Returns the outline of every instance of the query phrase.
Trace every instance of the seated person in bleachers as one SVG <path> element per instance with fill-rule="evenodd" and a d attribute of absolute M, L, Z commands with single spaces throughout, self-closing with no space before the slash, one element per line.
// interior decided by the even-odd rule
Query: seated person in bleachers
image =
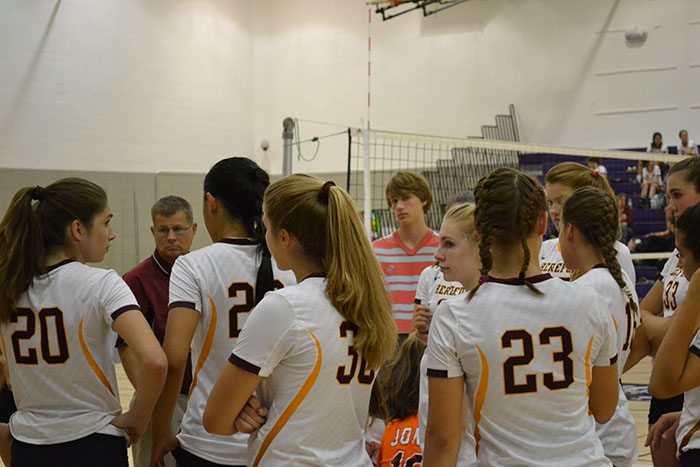
<path fill-rule="evenodd" d="M 652 153 L 662 153 L 667 154 L 668 152 L 667 146 L 663 142 L 662 136 L 660 132 L 653 133 L 653 137 L 652 141 L 650 145 L 647 149 L 647 152 Z"/>
<path fill-rule="evenodd" d="M 607 171 L 606 167 L 601 164 L 600 158 L 596 157 L 589 157 L 585 160 L 587 161 L 587 165 L 591 170 L 596 171 L 601 175 L 607 179 Z"/>
<path fill-rule="evenodd" d="M 675 227 L 672 220 L 672 213 L 669 206 L 664 209 L 667 229 L 663 231 L 647 233 L 641 237 L 631 238 L 627 244 L 631 252 L 638 253 L 663 252 L 670 252 L 675 248 L 674 237 Z"/>
<path fill-rule="evenodd" d="M 680 143 L 677 150 L 678 155 L 698 155 L 698 148 L 693 140 L 689 140 L 687 130 L 684 129 L 679 132 Z"/>
<path fill-rule="evenodd" d="M 398 230 L 373 242 L 374 251 L 385 275 L 392 299 L 392 309 L 399 333 L 408 333 L 411 326 L 416 289 L 421 272 L 435 261 L 433 257 L 439 245 L 439 235 L 427 226 L 425 216 L 432 204 L 432 194 L 425 178 L 415 172 L 399 171 L 391 179 L 387 185 L 385 194 L 387 203 L 399 223 Z"/>
<path fill-rule="evenodd" d="M 662 174 L 659 165 L 653 162 L 647 161 L 641 161 L 641 183 L 642 185 L 640 197 L 640 207 L 645 208 L 651 207 L 651 201 L 654 197 L 656 193 L 662 193 L 664 186 L 662 180 Z"/>
<path fill-rule="evenodd" d="M 622 235 L 620 240 L 624 245 L 629 241 L 633 234 L 633 212 L 628 203 L 628 197 L 626 193 L 622 192 L 616 195 L 617 199 L 618 213 L 621 226 L 621 233 Z"/>

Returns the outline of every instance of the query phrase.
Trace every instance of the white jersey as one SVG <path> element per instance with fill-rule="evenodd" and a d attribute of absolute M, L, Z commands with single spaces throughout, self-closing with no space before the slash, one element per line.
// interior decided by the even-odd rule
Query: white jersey
<path fill-rule="evenodd" d="M 195 310 L 201 314 L 191 345 L 191 353 L 193 365 L 193 378 L 187 408 L 177 437 L 183 449 L 203 459 L 220 464 L 246 464 L 247 435 L 240 433 L 230 436 L 211 434 L 204 429 L 202 419 L 209 395 L 225 365 L 242 327 L 254 306 L 255 292 L 254 288 L 261 259 L 258 244 L 245 240 L 225 239 L 212 245 L 179 257 L 174 264 L 171 275 L 169 291 L 169 308 L 183 307 Z M 273 274 L 278 282 L 277 288 L 296 283 L 292 272 L 280 272 L 273 263 Z"/>
<path fill-rule="evenodd" d="M 618 378 L 622 377 L 622 371 L 629 355 L 631 342 L 633 338 L 635 329 L 639 323 L 639 313 L 635 313 L 628 298 L 621 289 L 606 267 L 602 265 L 595 267 L 575 281 L 590 287 L 597 291 L 603 298 L 613 318 L 617 333 L 618 371 Z M 636 425 L 628 406 L 627 400 L 621 385 L 619 384 L 618 401 L 615 413 L 611 419 L 605 424 L 596 424 L 596 432 L 602 443 L 607 456 L 616 467 L 631 467 L 638 459 L 638 449 Z M 639 306 L 634 284 L 630 283 L 628 276 L 622 271 L 623 280 L 632 294 L 632 300 L 639 311 Z"/>
<path fill-rule="evenodd" d="M 230 363 L 264 378 L 256 390 L 262 406 L 270 409 L 265 424 L 250 436 L 247 466 L 272 465 L 356 466 L 371 467 L 372 463 L 365 449 L 363 435 L 368 416 L 369 399 L 376 372 L 366 367 L 365 361 L 353 349 L 354 326 L 343 318 L 330 302 L 325 293 L 326 281 L 320 277 L 309 277 L 297 285 L 268 294 L 260 303 L 256 312 L 247 321 L 231 355 Z"/>
<path fill-rule="evenodd" d="M 516 279 L 506 280 L 489 278 L 470 300 L 449 300 L 443 303 L 433 318 L 428 343 L 428 376 L 447 378 L 464 376 L 475 424 L 476 449 L 479 466 L 510 465 L 566 466 L 611 466 L 594 431 L 594 419 L 589 415 L 588 392 L 593 366 L 609 366 L 616 361 L 616 335 L 612 318 L 600 296 L 594 290 L 582 285 L 553 279 L 548 273 L 529 278 L 543 295 L 536 295 Z"/>
<path fill-rule="evenodd" d="M 685 392 L 683 406 L 679 425 L 676 431 L 676 444 L 678 447 L 678 455 L 693 449 L 700 449 L 700 431 L 697 430 L 700 425 L 700 386 Z M 700 359 L 700 331 L 697 331 L 688 350 Z"/>
<path fill-rule="evenodd" d="M 14 438 L 27 443 L 40 445 L 61 443 L 76 440 L 95 433 L 122 436 L 126 434 L 109 423 L 122 412 L 112 357 L 117 335 L 111 328 L 112 322 L 124 312 L 140 309 L 132 292 L 115 271 L 90 267 L 75 261 L 65 261 L 57 265 L 47 273 L 34 278 L 32 284 L 16 301 L 16 309 L 9 322 L 0 326 L 4 354 L 7 359 L 14 397 L 18 410 L 10 418 L 10 428 Z"/>
<path fill-rule="evenodd" d="M 434 312 L 442 301 L 447 299 L 468 292 L 458 281 L 446 281 L 442 272 L 438 265 L 432 265 L 425 268 L 422 272 L 419 279 L 415 297 L 415 303 L 427 306 L 430 310 Z"/>
<path fill-rule="evenodd" d="M 662 271 L 659 275 L 658 279 L 663 285 L 662 295 L 663 313 L 663 317 L 670 317 L 681 304 L 687 292 L 689 282 L 685 277 L 679 262 L 679 251 L 675 248 L 670 257 L 666 262 Z"/>
<path fill-rule="evenodd" d="M 543 273 L 550 273 L 553 277 L 558 277 L 564 280 L 570 280 L 572 271 L 565 266 L 561 253 L 558 238 L 543 241 L 539 254 L 539 261 L 540 267 Z M 616 242 L 615 247 L 617 254 L 617 258 L 622 270 L 626 273 L 631 280 L 631 284 L 636 284 L 636 273 L 628 247 L 620 242 Z"/>

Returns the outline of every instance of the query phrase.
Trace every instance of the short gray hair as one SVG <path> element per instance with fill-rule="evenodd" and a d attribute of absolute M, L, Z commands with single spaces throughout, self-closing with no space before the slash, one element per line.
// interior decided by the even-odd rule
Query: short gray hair
<path fill-rule="evenodd" d="M 159 199 L 153 206 L 151 210 L 151 215 L 153 223 L 155 224 L 155 218 L 157 214 L 165 217 L 170 217 L 181 211 L 185 214 L 186 219 L 189 224 L 193 224 L 193 217 L 191 205 L 184 199 L 178 196 L 170 195 Z"/>

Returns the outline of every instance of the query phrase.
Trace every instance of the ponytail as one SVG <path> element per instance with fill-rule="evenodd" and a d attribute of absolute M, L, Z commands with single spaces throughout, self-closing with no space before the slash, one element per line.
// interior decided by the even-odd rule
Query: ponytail
<path fill-rule="evenodd" d="M 77 178 L 66 178 L 53 183 L 45 188 L 39 186 L 22 188 L 15 194 L 5 215 L 0 223 L 0 324 L 9 321 L 17 300 L 22 293 L 28 289 L 34 277 L 44 272 L 46 256 L 55 248 L 63 246 L 65 239 L 66 229 L 74 220 L 78 220 L 89 229 L 95 216 L 106 208 L 107 198 L 104 190 L 95 184 L 86 180 Z"/>
<path fill-rule="evenodd" d="M 286 177 L 271 185 L 265 193 L 265 213 L 273 232 L 285 229 L 298 240 L 307 255 L 321 264 L 327 279 L 326 292 L 331 303 L 343 317 L 355 326 L 354 346 L 374 370 L 393 355 L 396 345 L 397 333 L 391 310 L 391 304 L 381 269 L 362 226 L 353 201 L 345 191 L 330 182 L 324 183 L 316 177 L 301 174 Z"/>

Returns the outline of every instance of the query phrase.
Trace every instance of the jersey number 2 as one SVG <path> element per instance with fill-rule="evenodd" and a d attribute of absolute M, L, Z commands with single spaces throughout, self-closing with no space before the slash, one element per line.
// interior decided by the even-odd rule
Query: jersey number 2
<path fill-rule="evenodd" d="M 358 360 L 361 360 L 360 364 L 359 373 L 357 378 L 359 383 L 369 385 L 373 382 L 375 374 L 374 370 L 367 371 L 367 364 L 364 358 L 360 359 L 358 354 L 351 344 L 348 348 L 348 356 L 353 357 L 349 371 L 345 365 L 338 366 L 336 378 L 341 385 L 349 384 L 355 375 L 357 368 Z M 347 321 L 343 321 L 340 326 L 340 338 L 348 338 L 347 331 L 352 331 L 354 336 L 356 332 L 356 327 L 351 323 Z"/>
<path fill-rule="evenodd" d="M 524 329 L 506 331 L 502 336 L 501 340 L 502 348 L 511 348 L 513 341 L 518 340 L 522 341 L 523 354 L 510 357 L 503 362 L 504 391 L 506 395 L 532 393 L 537 392 L 537 375 L 533 373 L 526 375 L 524 383 L 515 383 L 515 367 L 530 364 L 534 358 L 534 348 L 532 335 Z M 561 342 L 561 351 L 553 352 L 552 357 L 553 362 L 562 364 L 563 379 L 555 379 L 553 372 L 543 373 L 543 380 L 544 386 L 553 391 L 568 388 L 574 381 L 573 361 L 569 356 L 573 350 L 572 334 L 563 326 L 544 328 L 539 335 L 539 344 L 544 345 L 551 345 L 551 338 L 559 338 Z"/>
<path fill-rule="evenodd" d="M 42 359 L 49 364 L 63 364 L 68 360 L 69 354 L 63 316 L 63 312 L 57 307 L 41 308 L 38 314 L 40 331 L 40 342 Z M 18 323 L 20 317 L 25 318 L 25 328 L 12 333 L 11 340 L 16 362 L 18 364 L 34 365 L 38 364 L 37 350 L 31 347 L 26 349 L 27 353 L 23 354 L 20 344 L 22 340 L 30 340 L 36 332 L 36 316 L 31 308 L 16 308 L 10 318 L 10 323 Z M 49 334 L 49 318 L 53 318 L 53 326 L 55 337 L 55 349 L 57 353 L 52 352 L 51 341 Z"/>
<path fill-rule="evenodd" d="M 238 338 L 241 330 L 239 324 L 238 313 L 249 313 L 255 307 L 255 294 L 253 286 L 247 282 L 233 282 L 228 289 L 228 298 L 237 298 L 239 292 L 243 292 L 245 296 L 245 302 L 240 304 L 233 305 L 229 310 L 229 334 L 230 338 Z M 275 279 L 273 283 L 275 285 L 273 290 L 277 290 L 285 286 L 279 280 Z"/>

